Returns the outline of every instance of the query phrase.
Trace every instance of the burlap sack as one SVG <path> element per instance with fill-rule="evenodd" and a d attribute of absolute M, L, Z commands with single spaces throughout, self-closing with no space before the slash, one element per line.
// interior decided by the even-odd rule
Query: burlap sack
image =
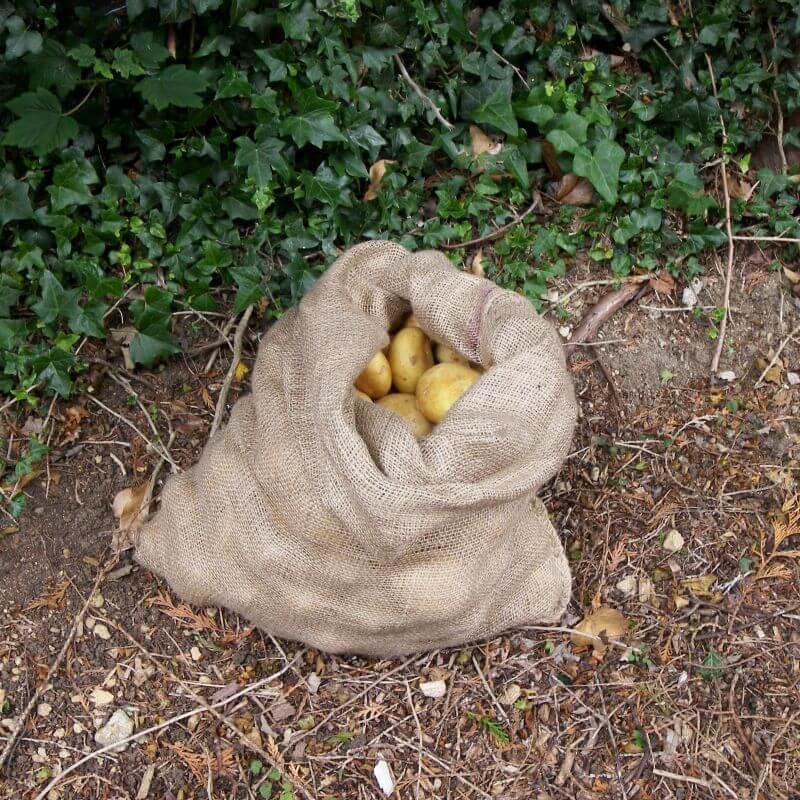
<path fill-rule="evenodd" d="M 228 424 L 208 443 L 197 466 L 168 480 L 159 511 L 137 536 L 137 558 L 189 602 L 229 607 L 276 636 L 302 641 L 322 650 L 388 656 L 477 640 L 520 624 L 558 620 L 570 595 L 570 574 L 563 548 L 535 491 L 558 470 L 568 451 L 576 419 L 576 402 L 558 336 L 524 298 L 454 268 L 441 252 L 410 252 L 390 242 L 369 242 L 347 251 L 315 284 L 296 309 L 285 314 L 264 337 L 252 375 L 252 394 L 237 401 Z M 401 418 L 378 405 L 354 398 L 352 386 L 360 371 L 411 309 L 429 334 L 488 370 L 429 435 L 417 442 Z"/>

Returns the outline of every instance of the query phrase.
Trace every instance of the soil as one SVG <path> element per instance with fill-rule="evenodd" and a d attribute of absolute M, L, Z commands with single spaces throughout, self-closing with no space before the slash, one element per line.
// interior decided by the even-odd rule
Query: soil
<path fill-rule="evenodd" d="M 709 318 L 645 308 L 679 307 L 682 288 L 626 308 L 605 326 L 598 352 L 612 377 L 616 396 L 587 347 L 571 357 L 582 414 L 572 456 L 542 494 L 565 541 L 574 574 L 573 602 L 562 624 L 567 629 L 602 604 L 624 614 L 623 646 L 581 650 L 560 628 L 518 630 L 486 643 L 390 662 L 327 655 L 260 633 L 230 612 L 189 607 L 125 555 L 110 566 L 62 664 L 42 690 L 0 783 L 0 798 L 36 798 L 54 777 L 97 748 L 95 733 L 121 707 L 140 731 L 196 707 L 191 691 L 211 702 L 276 672 L 282 674 L 219 709 L 227 723 L 206 713 L 178 721 L 66 774 L 47 798 L 268 798 L 270 762 L 283 771 L 271 794 L 281 798 L 281 779 L 295 785 L 294 797 L 383 798 L 372 771 L 381 760 L 390 765 L 399 798 L 643 798 L 792 797 L 800 777 L 800 573 L 795 534 L 778 543 L 774 535 L 791 523 L 798 471 L 800 392 L 786 377 L 800 366 L 800 346 L 788 343 L 776 381 L 754 389 L 758 364 L 800 321 L 787 284 L 755 257 L 737 268 L 722 369 L 736 374 L 732 381 L 710 381 Z M 25 488 L 29 500 L 18 531 L 0 537 L 0 750 L 37 686 L 41 687 L 101 569 L 108 569 L 115 493 L 145 480 L 159 459 L 126 424 L 81 395 L 53 407 L 48 468 Z M 159 371 L 141 373 L 132 385 L 166 442 L 168 421 L 177 433 L 170 453 L 184 467 L 197 461 L 230 354 L 223 352 L 210 375 L 202 371 L 209 353 L 175 360 Z M 95 375 L 95 398 L 152 436 L 144 413 L 111 377 Z M 565 324 L 573 326 L 607 286 L 573 294 Z M 711 276 L 700 294 L 701 305 L 717 305 L 722 277 Z M 585 267 L 564 278 L 562 292 L 593 277 Z M 447 693 L 441 698 L 425 697 L 420 684 L 442 680 Z M 90 352 L 124 376 L 119 356 L 99 350 Z M 252 324 L 244 361 L 251 365 L 260 330 Z M 25 417 L 5 419 L 19 441 Z M 664 548 L 675 530 L 684 542 L 675 553 Z M 229 402 L 246 389 L 246 380 L 235 385 Z M 74 424 L 76 405 L 88 414 Z"/>

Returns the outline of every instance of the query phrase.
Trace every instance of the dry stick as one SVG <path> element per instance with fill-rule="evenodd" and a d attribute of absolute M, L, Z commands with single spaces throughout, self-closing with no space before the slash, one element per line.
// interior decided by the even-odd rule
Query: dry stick
<path fill-rule="evenodd" d="M 711 365 L 711 372 L 715 376 L 718 372 L 727 329 L 727 324 L 730 311 L 730 294 L 735 250 L 731 218 L 731 203 L 724 155 L 728 140 L 726 129 L 722 113 L 719 117 L 721 127 L 722 139 L 722 151 L 723 157 L 720 167 L 723 191 L 725 212 L 725 225 L 728 244 L 727 264 L 723 304 L 724 314 L 720 323 L 720 328 L 716 346 Z M 719 102 L 714 71 L 710 57 L 706 54 L 706 59 L 715 100 Z"/>
<path fill-rule="evenodd" d="M 214 348 L 203 370 L 205 374 L 210 372 L 219 354 L 220 346 Z M 235 317 L 231 317 L 226 323 L 221 333 L 221 341 L 227 343 L 229 334 L 235 323 Z"/>
<path fill-rule="evenodd" d="M 736 235 L 731 238 L 735 241 L 752 242 L 768 242 L 785 243 L 800 244 L 800 238 L 795 237 L 773 236 L 746 236 Z"/>
<path fill-rule="evenodd" d="M 408 679 L 405 679 L 405 685 L 408 701 L 416 726 L 419 742 L 418 758 L 417 777 L 415 791 L 415 798 L 419 799 L 422 770 L 422 759 L 423 737 L 421 726 L 414 704 Z"/>
<path fill-rule="evenodd" d="M 82 607 L 74 619 L 70 631 L 61 648 L 56 658 L 51 665 L 45 678 L 34 692 L 29 702 L 23 711 L 0 756 L 0 772 L 2 772 L 23 729 L 27 718 L 37 704 L 45 688 L 61 665 L 83 619 L 89 606 L 90 599 L 95 593 L 100 583 L 110 569 L 112 565 L 116 563 L 116 559 L 111 559 L 108 564 L 99 571 L 94 583 L 92 589 Z"/>
<path fill-rule="evenodd" d="M 764 369 L 760 375 L 753 388 L 758 388 L 761 384 L 767 374 L 777 361 L 781 353 L 789 342 L 800 333 L 800 325 L 798 325 L 780 343 L 774 355 L 768 364 Z"/>
<path fill-rule="evenodd" d="M 508 715 L 505 710 L 499 702 L 495 694 L 490 686 L 479 665 L 476 657 L 473 653 L 472 662 L 483 685 L 493 702 L 493 703 L 499 714 L 506 722 L 510 722 Z"/>
<path fill-rule="evenodd" d="M 782 166 L 782 171 L 785 175 L 788 170 L 788 163 L 784 147 L 784 119 L 781 104 L 777 91 L 774 87 L 772 91 L 772 96 L 777 112 L 777 144 Z M 771 19 L 767 20 L 768 27 L 773 43 L 773 47 L 777 52 L 777 41 L 775 31 Z M 774 62 L 774 70 L 776 79 L 779 74 L 777 59 Z"/>
<path fill-rule="evenodd" d="M 33 800 L 44 800 L 52 789 L 65 777 L 93 759 L 98 758 L 119 746 L 131 743 L 151 734 L 169 727 L 174 724 L 206 712 L 214 710 L 275 680 L 290 668 L 287 666 L 272 675 L 250 684 L 237 692 L 212 704 L 198 707 L 170 718 L 160 723 L 140 731 L 118 742 L 103 747 L 88 754 L 65 769 L 47 784 Z"/>
<path fill-rule="evenodd" d="M 771 761 L 774 750 L 777 743 L 782 737 L 788 729 L 800 715 L 800 709 L 788 718 L 783 726 L 775 735 L 771 743 L 753 795 L 753 800 L 758 800 L 760 791 L 763 785 L 771 765 Z M 769 783 L 772 784 L 772 778 Z"/>
<path fill-rule="evenodd" d="M 707 789 L 711 789 L 711 784 L 707 780 L 703 779 L 671 772 L 655 768 L 653 768 L 652 773 L 654 775 L 671 780 L 692 783 L 703 787 Z"/>
<path fill-rule="evenodd" d="M 410 76 L 398 53 L 394 58 L 403 78 L 429 108 L 432 112 L 438 121 L 448 129 L 453 129 L 454 125 L 447 120 L 442 114 L 440 109 Z"/>
<path fill-rule="evenodd" d="M 461 249 L 495 241 L 499 239 L 528 216 L 537 210 L 540 202 L 538 197 L 528 208 L 509 222 L 492 232 L 483 236 L 477 237 L 465 242 L 439 244 L 440 249 L 447 250 Z"/>
<path fill-rule="evenodd" d="M 562 296 L 555 300 L 553 304 L 561 305 L 574 295 L 588 288 L 599 286 L 616 285 L 630 283 L 641 283 L 649 281 L 652 275 L 635 275 L 619 278 L 591 280 L 577 284 Z"/>
<path fill-rule="evenodd" d="M 213 422 L 209 434 L 208 438 L 211 439 L 218 429 L 221 423 L 226 401 L 241 355 L 243 337 L 253 311 L 254 306 L 250 304 L 244 312 L 237 327 L 234 337 L 233 352 L 231 363 L 225 378 L 218 398 Z"/>
<path fill-rule="evenodd" d="M 202 696 L 198 694 L 183 680 L 157 660 L 151 658 L 152 654 L 132 635 L 119 623 L 103 615 L 102 619 L 116 629 L 148 658 L 152 660 L 158 670 L 184 689 L 198 705 L 203 706 L 203 710 L 207 710 L 222 724 L 235 734 L 238 739 L 250 750 L 263 758 L 271 767 L 279 769 L 289 781 L 307 797 L 309 797 L 308 790 L 298 781 L 292 780 L 287 774 L 284 764 L 278 762 L 267 751 L 252 742 L 234 725 L 214 707 L 210 706 Z M 295 670 L 295 664 L 302 653 L 297 653 L 293 659 L 289 660 L 284 657 L 286 662 L 285 667 L 278 675 L 290 669 Z M 226 699 L 226 703 L 230 701 L 233 697 Z"/>

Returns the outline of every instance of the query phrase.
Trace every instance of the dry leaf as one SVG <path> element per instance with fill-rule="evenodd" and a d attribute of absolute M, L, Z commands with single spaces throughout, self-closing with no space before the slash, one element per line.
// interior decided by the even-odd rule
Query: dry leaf
<path fill-rule="evenodd" d="M 781 359 L 777 359 L 774 365 L 767 369 L 771 360 L 761 357 L 757 359 L 757 367 L 762 373 L 765 369 L 766 371 L 762 380 L 780 386 L 782 382 L 783 363 Z"/>
<path fill-rule="evenodd" d="M 246 376 L 250 370 L 248 366 L 240 360 L 235 369 L 234 377 L 237 382 L 241 382 Z"/>
<path fill-rule="evenodd" d="M 27 611 L 45 607 L 52 610 L 56 609 L 62 602 L 69 584 L 69 580 L 65 579 L 49 589 L 47 592 L 31 602 L 26 608 Z"/>
<path fill-rule="evenodd" d="M 653 277 L 649 280 L 649 284 L 652 290 L 658 293 L 671 294 L 675 287 L 675 282 L 672 276 L 667 271 L 662 269 Z"/>
<path fill-rule="evenodd" d="M 800 283 L 800 272 L 794 271 L 784 266 L 783 271 L 788 280 L 793 284 Z"/>
<path fill-rule="evenodd" d="M 4 492 L 15 493 L 20 491 L 39 476 L 42 474 L 42 470 L 35 470 L 24 474 L 18 478 L 15 482 L 7 484 L 1 488 Z"/>
<path fill-rule="evenodd" d="M 115 517 L 119 520 L 118 533 L 129 535 L 119 537 L 119 544 L 126 543 L 139 528 L 147 515 L 152 494 L 152 487 L 149 481 L 139 486 L 125 489 L 117 493 L 112 504 L 112 509 Z"/>
<path fill-rule="evenodd" d="M 470 271 L 475 275 L 479 277 L 485 277 L 485 272 L 483 264 L 483 252 L 481 247 L 475 254 L 471 264 Z"/>
<path fill-rule="evenodd" d="M 728 189 L 729 193 L 732 198 L 748 201 L 753 192 L 754 187 L 743 179 L 740 179 L 728 173 L 727 177 Z"/>
<path fill-rule="evenodd" d="M 716 574 L 709 574 L 691 578 L 683 581 L 681 584 L 699 598 L 708 597 L 712 597 L 711 588 L 717 580 Z"/>
<path fill-rule="evenodd" d="M 576 625 L 571 636 L 571 641 L 576 647 L 583 648 L 593 646 L 595 655 L 601 656 L 607 648 L 596 637 L 604 636 L 610 639 L 619 639 L 626 631 L 626 620 L 623 614 L 617 610 L 607 606 L 602 606 L 587 616 Z"/>
<path fill-rule="evenodd" d="M 594 193 L 592 185 L 584 178 L 580 178 L 571 172 L 564 175 L 559 184 L 556 194 L 557 199 L 564 204 L 573 205 L 584 205 L 589 204 L 593 201 Z"/>
<path fill-rule="evenodd" d="M 375 200 L 377 198 L 380 187 L 381 181 L 386 171 L 388 165 L 396 163 L 394 160 L 380 159 L 370 167 L 369 172 L 370 183 L 362 199 L 367 202 Z"/>
<path fill-rule="evenodd" d="M 498 154 L 502 148 L 502 142 L 495 141 L 477 126 L 472 125 L 469 130 L 471 142 L 471 151 L 473 156 L 477 157 L 485 153 L 492 155 Z"/>
<path fill-rule="evenodd" d="M 558 158 L 554 146 L 547 140 L 541 140 L 542 156 L 551 175 L 555 179 L 560 179 L 563 174 L 558 162 Z"/>

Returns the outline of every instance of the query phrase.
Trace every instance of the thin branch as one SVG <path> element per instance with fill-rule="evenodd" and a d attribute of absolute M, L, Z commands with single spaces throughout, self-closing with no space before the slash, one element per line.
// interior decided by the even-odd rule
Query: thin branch
<path fill-rule="evenodd" d="M 782 173 L 786 174 L 788 170 L 788 163 L 784 147 L 784 120 L 781 103 L 776 89 L 774 87 L 771 94 L 777 113 L 777 144 L 782 166 Z M 773 48 L 777 54 L 777 39 L 771 18 L 767 20 L 768 27 L 773 43 Z M 779 76 L 778 61 L 773 60 L 775 79 Z"/>
<path fill-rule="evenodd" d="M 167 728 L 176 723 L 215 709 L 227 704 L 240 697 L 246 695 L 275 680 L 287 671 L 290 667 L 286 666 L 277 672 L 267 677 L 246 686 L 237 692 L 214 703 L 200 706 L 133 734 L 125 739 L 103 747 L 88 754 L 66 768 L 50 781 L 36 797 L 35 800 L 44 800 L 53 788 L 57 785 L 69 774 L 80 768 L 84 764 L 105 754 L 122 745 L 131 743 L 151 734 Z"/>
<path fill-rule="evenodd" d="M 84 97 L 78 104 L 68 111 L 63 114 L 63 116 L 68 117 L 77 112 L 90 98 L 97 86 L 97 83 L 94 83 L 90 88 L 87 93 Z"/>
<path fill-rule="evenodd" d="M 231 363 L 225 378 L 218 398 L 213 422 L 209 434 L 209 439 L 211 439 L 217 431 L 221 423 L 227 397 L 238 365 L 241 357 L 242 345 L 242 340 L 254 308 L 251 304 L 244 312 L 237 327 L 234 337 L 233 352 Z"/>
<path fill-rule="evenodd" d="M 394 58 L 403 78 L 428 107 L 432 112 L 438 121 L 448 129 L 453 129 L 454 125 L 447 120 L 442 114 L 440 109 L 433 101 L 420 87 L 409 74 L 402 60 L 398 53 Z"/>
<path fill-rule="evenodd" d="M 731 218 L 731 203 L 725 159 L 725 152 L 728 142 L 728 138 L 723 116 L 720 112 L 719 118 L 722 137 L 722 151 L 723 159 L 720 165 L 725 209 L 725 225 L 728 242 L 727 263 L 723 303 L 724 315 L 721 320 L 719 334 L 711 365 L 711 372 L 715 376 L 718 372 L 726 335 L 728 318 L 730 313 L 730 293 L 734 260 L 735 250 Z M 714 96 L 719 104 L 715 75 L 710 57 L 705 54 Z"/>
<path fill-rule="evenodd" d="M 536 211 L 540 203 L 539 197 L 524 211 L 509 222 L 492 232 L 483 236 L 478 237 L 465 242 L 455 243 L 445 243 L 439 245 L 440 249 L 447 250 L 451 250 L 471 247 L 498 240 L 514 227 L 521 222 L 528 216 Z"/>
<path fill-rule="evenodd" d="M 758 388 L 761 384 L 767 374 L 777 361 L 781 353 L 789 342 L 793 340 L 800 332 L 800 325 L 798 325 L 781 341 L 774 355 L 768 364 L 764 369 L 755 383 L 754 388 Z"/>
<path fill-rule="evenodd" d="M 71 628 L 58 654 L 50 667 L 44 680 L 39 684 L 17 722 L 0 756 L 0 773 L 10 757 L 13 749 L 24 727 L 26 720 L 38 703 L 39 699 L 63 661 L 74 639 L 88 608 L 90 600 L 95 593 L 101 581 L 110 569 L 112 565 L 116 563 L 116 559 L 110 559 L 107 565 L 100 570 L 87 599 L 73 620 Z"/>
<path fill-rule="evenodd" d="M 654 768 L 652 771 L 653 775 L 670 780 L 689 783 L 701 786 L 708 789 L 711 789 L 711 784 L 707 780 Z"/>
<path fill-rule="evenodd" d="M 796 244 L 800 244 L 800 238 L 779 236 L 742 236 L 736 235 L 731 238 L 735 241 L 752 242 L 778 242 Z"/>

